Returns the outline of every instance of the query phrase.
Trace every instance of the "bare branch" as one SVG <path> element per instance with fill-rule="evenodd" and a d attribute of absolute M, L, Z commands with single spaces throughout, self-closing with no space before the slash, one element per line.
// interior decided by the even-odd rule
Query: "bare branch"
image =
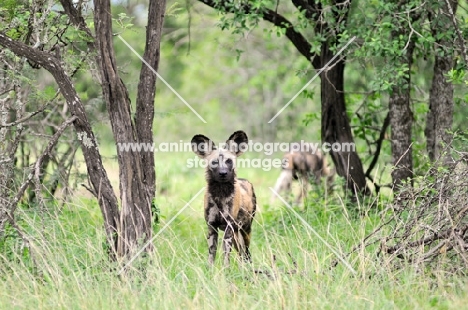
<path fill-rule="evenodd" d="M 45 105 L 38 110 L 30 113 L 30 114 L 23 117 L 13 122 L 4 124 L 0 124 L 0 128 L 5 127 L 12 127 L 24 122 L 28 120 L 38 114 L 44 111 L 47 106 Z"/>
<path fill-rule="evenodd" d="M 60 0 L 65 12 L 69 18 L 72 24 L 76 26 L 80 30 L 84 32 L 91 38 L 93 38 L 92 32 L 91 31 L 88 27 L 80 11 L 74 7 L 73 2 L 72 0 Z M 87 46 L 92 50 L 96 50 L 96 48 L 94 40 L 90 40 L 87 42 Z"/>
<path fill-rule="evenodd" d="M 77 118 L 76 116 L 72 116 L 72 117 L 63 122 L 56 133 L 53 135 L 46 148 L 38 159 L 34 165 L 35 174 L 31 173 L 28 176 L 25 182 L 24 181 L 14 198 L 6 209 L 6 212 L 10 221 L 14 221 L 14 213 L 17 207 L 19 201 L 28 187 L 31 183 L 33 179 L 38 173 L 41 169 L 43 164 L 44 159 L 49 156 L 51 152 L 57 143 L 59 138 L 67 127 L 74 122 Z"/>
<path fill-rule="evenodd" d="M 66 73 L 58 59 L 50 53 L 35 49 L 21 42 L 13 40 L 0 31 L 0 46 L 4 46 L 20 57 L 24 57 L 40 65 L 52 74 L 62 94 L 66 100 L 71 115 L 76 117 L 73 123 L 79 139 L 85 160 L 88 172 L 94 188 L 99 194 L 99 204 L 104 217 L 105 223 L 106 234 L 112 252 L 116 253 L 116 234 L 118 231 L 120 213 L 116 196 L 103 165 L 101 157 L 95 137 L 85 111 L 84 106 L 75 89 L 70 78 Z"/>
<path fill-rule="evenodd" d="M 401 259 L 414 264 L 436 264 L 440 262 L 439 258 L 444 260 L 444 266 L 452 272 L 468 266 L 466 255 L 468 248 L 468 226 L 467 222 L 468 210 L 466 203 L 468 196 L 466 189 L 468 185 L 468 173 L 465 158 L 461 157 L 456 164 L 440 171 L 439 166 L 435 164 L 420 181 L 420 186 L 416 188 L 405 186 L 405 192 L 400 192 L 395 196 L 393 207 L 400 206 L 389 218 L 350 251 L 348 255 L 379 241 L 381 246 L 377 253 L 390 255 L 388 261 L 394 263 L 395 258 Z M 402 205 L 397 201 L 404 201 L 406 196 L 411 198 Z M 446 258 L 452 259 L 454 264 L 447 263 Z M 446 253 L 452 253 L 450 258 Z"/>
<path fill-rule="evenodd" d="M 468 65 L 468 55 L 467 50 L 464 39 L 463 40 L 463 35 L 458 25 L 454 11 L 451 4 L 450 5 L 450 0 L 445 0 L 445 1 L 447 5 L 448 9 L 452 22 L 457 34 L 458 38 L 460 42 L 461 51 L 465 65 Z M 456 4 L 458 1 L 454 3 Z"/>
<path fill-rule="evenodd" d="M 380 131 L 379 137 L 377 141 L 377 147 L 375 152 L 372 161 L 367 170 L 365 174 L 367 176 L 365 177 L 370 177 L 370 174 L 374 168 L 377 162 L 380 155 L 382 144 L 385 138 L 385 134 L 388 127 L 390 123 L 390 118 L 388 113 L 383 123 L 382 127 Z"/>

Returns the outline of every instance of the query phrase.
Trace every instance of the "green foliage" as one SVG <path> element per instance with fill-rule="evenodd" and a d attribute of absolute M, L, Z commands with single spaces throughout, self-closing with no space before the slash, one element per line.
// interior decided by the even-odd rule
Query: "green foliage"
<path fill-rule="evenodd" d="M 22 37 L 25 33 L 27 30 L 27 24 L 28 20 L 30 17 L 30 13 L 26 11 L 22 11 L 18 12 L 16 10 L 12 12 L 11 13 L 11 18 L 8 28 L 6 25 L 8 24 L 0 24 L 0 30 L 4 31 L 6 29 L 6 33 L 10 38 L 14 39 L 18 39 Z M 23 8 L 18 8 L 17 7 L 18 11 Z"/>
<path fill-rule="evenodd" d="M 135 18 L 131 16 L 129 16 L 125 13 L 121 12 L 122 13 L 118 13 L 117 18 L 113 18 L 114 24 L 115 25 L 119 27 L 122 31 L 132 28 L 134 25 L 131 21 Z"/>
<path fill-rule="evenodd" d="M 381 97 L 379 93 L 375 92 L 367 95 L 359 94 L 346 94 L 346 99 L 350 106 L 356 106 L 360 104 L 358 109 L 350 116 L 353 125 L 354 123 L 353 130 L 354 136 L 366 141 L 377 141 L 380 133 L 380 124 L 384 123 L 379 113 L 384 109 L 381 101 Z"/>
<path fill-rule="evenodd" d="M 320 121 L 321 117 L 319 112 L 315 112 L 317 113 L 309 113 L 305 114 L 305 116 L 303 120 L 303 124 L 306 126 L 313 122 L 317 122 Z"/>
<path fill-rule="evenodd" d="M 466 69 L 464 68 L 456 69 L 452 68 L 447 74 L 447 77 L 450 82 L 458 84 L 463 84 L 468 85 L 468 80 L 466 77 Z"/>
<path fill-rule="evenodd" d="M 0 252 L 7 260 L 12 261 L 28 261 L 28 249 L 23 246 L 21 237 L 18 233 L 18 231 L 13 228 L 8 222 L 5 226 L 4 234 L 0 241 Z"/>
<path fill-rule="evenodd" d="M 28 14 L 27 10 L 23 12 L 24 8 L 24 4 L 23 1 L 13 0 L 0 0 L 0 20 L 1 20 L 8 24 L 9 23 L 15 23 L 19 21 L 15 21 L 16 17 L 21 19 L 27 16 Z M 0 23 L 0 30 L 3 30 L 4 22 Z"/>
<path fill-rule="evenodd" d="M 458 131 L 452 132 L 450 133 L 453 135 L 453 139 L 450 150 L 445 151 L 448 152 L 450 151 L 450 155 L 455 158 L 458 159 L 458 158 L 462 153 L 459 152 L 467 152 L 468 150 L 468 134 L 467 130 L 463 128 L 463 129 Z"/>
<path fill-rule="evenodd" d="M 166 12 L 165 14 L 166 18 L 169 17 L 173 17 L 177 18 L 180 17 L 180 13 L 183 12 L 184 9 L 182 8 L 178 2 L 175 2 L 170 5 L 170 6 L 166 8 Z"/>
<path fill-rule="evenodd" d="M 224 1 L 219 1 L 215 0 L 218 6 L 221 13 L 221 17 L 219 23 L 219 27 L 224 30 L 225 29 L 229 29 L 235 34 L 241 34 L 252 29 L 257 26 L 262 17 L 263 10 L 266 6 L 272 2 L 269 0 L 256 0 L 248 3 L 253 10 L 247 11 L 241 2 L 231 1 L 228 2 Z M 228 16 L 227 12 L 231 13 Z"/>

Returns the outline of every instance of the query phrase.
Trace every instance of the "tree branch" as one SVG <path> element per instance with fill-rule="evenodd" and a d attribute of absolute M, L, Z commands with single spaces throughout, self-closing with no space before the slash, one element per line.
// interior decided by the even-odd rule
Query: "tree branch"
<path fill-rule="evenodd" d="M 86 114 L 83 104 L 78 96 L 70 78 L 62 67 L 60 61 L 50 53 L 35 49 L 21 42 L 13 40 L 0 31 L 0 45 L 9 49 L 19 57 L 23 57 L 40 65 L 52 74 L 62 94 L 67 102 L 71 115 L 77 117 L 73 122 L 84 156 L 89 176 L 90 176 L 95 191 L 99 193 L 99 204 L 104 217 L 106 234 L 113 253 L 116 250 L 115 235 L 118 231 L 120 213 L 118 207 L 118 202 L 103 165 L 101 157 L 95 137 L 88 120 Z"/>
<path fill-rule="evenodd" d="M 93 37 L 91 32 L 89 28 L 88 28 L 84 19 L 82 16 L 80 11 L 75 8 L 72 1 L 70 0 L 60 0 L 60 2 L 65 12 L 69 18 L 72 24 L 78 27 L 80 30 L 85 32 L 88 36 Z"/>
<path fill-rule="evenodd" d="M 314 1 L 298 0 L 292 0 L 292 3 L 299 9 L 305 10 L 305 17 L 309 19 L 314 19 L 317 23 L 321 13 L 322 7 L 321 3 L 319 2 Z"/>
<path fill-rule="evenodd" d="M 454 11 L 457 9 L 453 9 L 451 4 L 449 0 L 445 0 L 452 22 L 453 25 L 456 31 L 459 41 L 460 41 L 461 53 L 463 57 L 464 63 L 465 61 L 465 66 L 468 66 L 468 61 L 467 50 L 464 39 L 463 38 L 463 34 L 458 25 Z M 459 1 L 454 1 L 455 6 L 457 6 L 457 2 Z"/>
<path fill-rule="evenodd" d="M 38 180 L 43 165 L 44 159 L 47 158 L 57 143 L 59 138 L 67 127 L 77 119 L 76 115 L 72 117 L 63 122 L 56 133 L 52 137 L 49 142 L 46 148 L 38 159 L 34 165 L 34 174 L 32 173 L 29 174 L 27 179 L 21 186 L 14 198 L 11 202 L 9 206 L 6 210 L 8 217 L 10 221 L 14 221 L 14 211 L 16 210 L 17 204 L 32 181 L 35 176 Z"/>
<path fill-rule="evenodd" d="M 32 112 L 28 115 L 25 116 L 10 123 L 2 124 L 0 124 L 0 128 L 11 127 L 15 126 L 28 120 L 38 114 L 44 111 L 47 106 L 47 105 L 42 106 L 39 110 Z"/>
<path fill-rule="evenodd" d="M 242 5 L 242 8 L 247 15 L 254 12 L 258 13 L 262 13 L 262 19 L 269 22 L 280 28 L 286 29 L 286 36 L 293 44 L 296 48 L 308 61 L 312 63 L 315 68 L 320 68 L 320 61 L 315 53 L 312 53 L 311 50 L 312 46 L 303 35 L 299 32 L 295 30 L 293 25 L 290 21 L 280 14 L 272 10 L 266 8 L 259 12 L 256 12 L 250 5 L 246 3 Z M 226 1 L 215 2 L 215 0 L 198 0 L 201 2 L 213 8 L 224 11 L 226 13 L 234 13 L 234 8 L 228 5 Z"/>
<path fill-rule="evenodd" d="M 365 174 L 366 177 L 370 178 L 370 174 L 374 168 L 378 160 L 381 150 L 382 144 L 385 138 L 385 134 L 388 127 L 390 123 L 390 118 L 389 113 L 388 113 L 383 123 L 378 140 L 377 141 L 377 147 L 373 158 L 371 163 L 368 168 Z"/>

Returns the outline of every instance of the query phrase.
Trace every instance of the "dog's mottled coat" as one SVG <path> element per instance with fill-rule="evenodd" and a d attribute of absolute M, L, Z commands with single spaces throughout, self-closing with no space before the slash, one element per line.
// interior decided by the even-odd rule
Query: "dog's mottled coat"
<path fill-rule="evenodd" d="M 322 176 L 326 178 L 327 188 L 330 189 L 334 179 L 335 170 L 328 167 L 326 158 L 322 152 L 311 148 L 310 150 L 304 151 L 291 151 L 284 154 L 283 161 L 282 171 L 276 182 L 274 189 L 278 194 L 284 191 L 291 191 L 291 188 L 293 180 L 299 180 L 301 184 L 301 189 L 300 193 L 297 197 L 296 202 L 299 203 L 304 197 L 308 189 L 309 180 L 313 179 L 316 184 L 320 184 Z M 273 202 L 276 196 L 272 195 L 271 201 Z M 297 143 L 297 149 L 299 149 L 299 143 Z M 291 146 L 295 144 L 294 142 Z"/>
<path fill-rule="evenodd" d="M 249 249 L 252 223 L 256 209 L 256 198 L 252 184 L 244 179 L 236 178 L 236 158 L 243 153 L 240 146 L 248 143 L 247 135 L 242 131 L 236 131 L 226 142 L 226 148 L 217 148 L 210 139 L 202 135 L 197 135 L 192 138 L 192 150 L 200 157 L 207 161 L 206 175 L 207 187 L 204 202 L 205 219 L 208 226 L 208 233 L 209 263 L 213 264 L 216 256 L 218 241 L 218 230 L 225 231 L 223 240 L 224 264 L 229 266 L 229 255 L 233 244 L 239 253 L 245 260 L 250 261 L 251 257 Z"/>

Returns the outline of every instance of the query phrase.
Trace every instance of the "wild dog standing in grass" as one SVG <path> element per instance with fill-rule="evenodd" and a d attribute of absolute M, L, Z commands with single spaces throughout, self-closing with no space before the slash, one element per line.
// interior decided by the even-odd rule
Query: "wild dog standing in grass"
<path fill-rule="evenodd" d="M 326 178 L 326 183 L 327 189 L 330 189 L 334 179 L 335 170 L 328 167 L 326 158 L 320 150 L 316 150 L 311 147 L 307 150 L 303 150 L 299 148 L 300 144 L 292 143 L 290 146 L 291 151 L 285 154 L 283 158 L 282 172 L 278 178 L 274 188 L 276 193 L 286 192 L 291 191 L 291 188 L 293 180 L 298 180 L 301 184 L 301 190 L 296 199 L 296 203 L 300 203 L 308 190 L 309 180 L 313 179 L 316 184 L 320 184 L 322 176 Z M 272 195 L 271 202 L 275 201 L 276 195 Z"/>
<path fill-rule="evenodd" d="M 193 151 L 201 158 L 207 161 L 206 175 L 207 187 L 204 202 L 205 219 L 208 227 L 209 265 L 213 264 L 216 256 L 218 239 L 218 229 L 225 231 L 223 240 L 224 260 L 225 267 L 229 265 L 229 256 L 233 243 L 242 258 L 250 262 L 251 258 L 249 250 L 252 223 L 256 208 L 256 198 L 252 184 L 244 179 L 236 178 L 236 158 L 242 154 L 243 146 L 247 147 L 248 137 L 243 131 L 236 131 L 227 139 L 225 148 L 217 149 L 212 140 L 202 135 L 195 135 L 192 139 L 191 143 Z"/>

